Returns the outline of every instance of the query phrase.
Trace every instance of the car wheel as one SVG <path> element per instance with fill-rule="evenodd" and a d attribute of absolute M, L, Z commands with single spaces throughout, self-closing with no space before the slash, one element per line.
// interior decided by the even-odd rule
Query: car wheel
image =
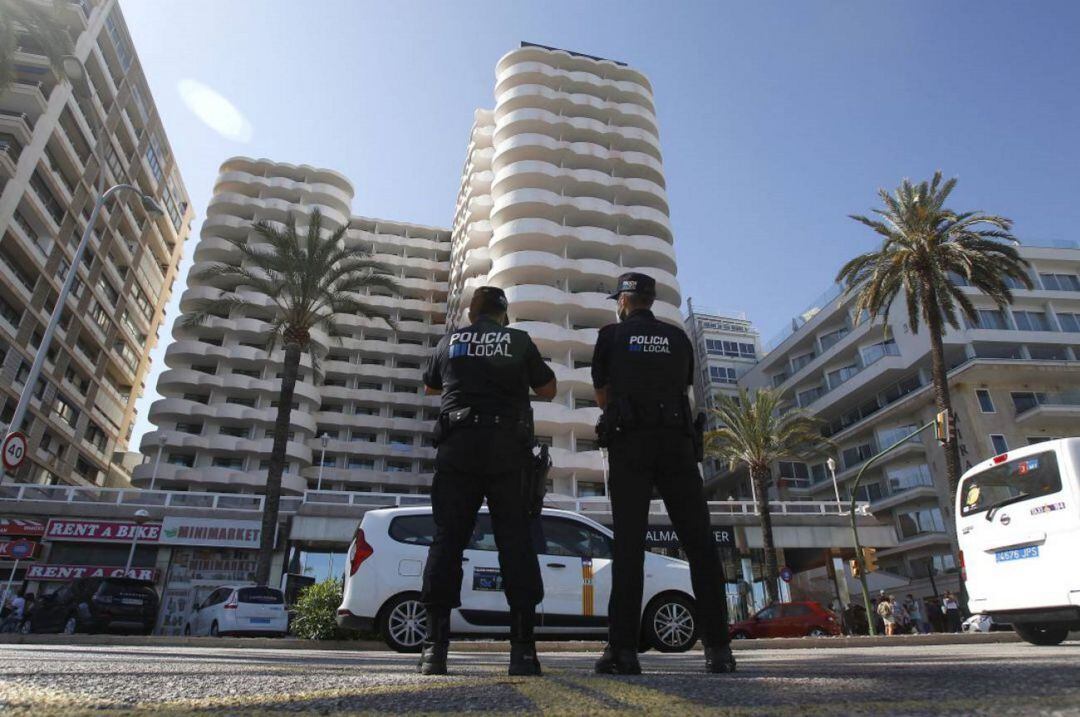
<path fill-rule="evenodd" d="M 1054 646 L 1059 644 L 1067 638 L 1068 634 L 1068 629 L 1063 627 L 1059 628 L 1037 625 L 1015 625 L 1014 628 L 1016 632 L 1022 639 L 1031 644 L 1041 646 Z"/>
<path fill-rule="evenodd" d="M 659 596 L 652 601 L 646 609 L 643 619 L 645 637 L 649 644 L 658 651 L 666 653 L 687 651 L 692 648 L 697 639 L 697 628 L 693 604 L 687 597 L 672 593 Z"/>
<path fill-rule="evenodd" d="M 819 627 L 814 627 L 809 630 L 807 636 L 815 638 L 828 636 L 824 630 Z"/>
<path fill-rule="evenodd" d="M 217 621 L 213 621 L 210 627 L 209 635 L 213 637 L 220 637 L 219 629 Z"/>
<path fill-rule="evenodd" d="M 417 593 L 410 593 L 394 597 L 381 611 L 378 624 L 379 632 L 388 646 L 395 651 L 405 653 L 421 652 L 423 640 L 427 637 L 427 621 L 426 610 Z"/>
<path fill-rule="evenodd" d="M 74 615 L 70 615 L 65 621 L 62 631 L 62 634 L 69 635 L 75 634 L 77 627 L 77 620 Z"/>
<path fill-rule="evenodd" d="M 737 631 L 731 635 L 733 640 L 744 640 L 749 639 L 750 636 L 744 631 Z"/>

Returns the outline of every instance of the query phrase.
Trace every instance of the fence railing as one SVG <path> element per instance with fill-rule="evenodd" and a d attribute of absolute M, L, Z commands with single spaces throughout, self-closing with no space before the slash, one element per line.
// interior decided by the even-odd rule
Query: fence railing
<path fill-rule="evenodd" d="M 43 502 L 79 505 L 84 504 L 110 505 L 132 507 L 193 508 L 259 512 L 263 510 L 264 496 L 243 494 L 39 485 L 35 484 L 10 484 L 0 486 L 0 502 Z M 308 491 L 299 496 L 282 496 L 279 511 L 284 514 L 295 514 L 304 506 L 348 506 L 368 509 L 430 505 L 430 495 L 419 494 L 379 493 L 344 491 Z M 845 514 L 846 506 L 840 506 L 834 501 L 772 501 L 769 505 L 772 513 L 779 515 L 809 515 L 832 516 Z M 545 502 L 546 507 L 582 513 L 611 514 L 610 501 L 605 497 L 577 498 L 550 496 Z M 711 515 L 753 515 L 757 512 L 755 502 L 747 500 L 710 501 L 708 505 Z M 650 503 L 650 515 L 665 515 L 663 501 L 655 500 Z"/>

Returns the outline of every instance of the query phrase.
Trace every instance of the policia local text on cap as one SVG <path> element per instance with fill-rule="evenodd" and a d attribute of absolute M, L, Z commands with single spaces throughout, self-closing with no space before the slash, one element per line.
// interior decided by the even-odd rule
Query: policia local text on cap
<path fill-rule="evenodd" d="M 617 312 L 620 322 L 601 328 L 593 354 L 592 377 L 598 404 L 604 411 L 597 431 L 601 446 L 609 448 L 609 488 L 614 530 L 614 539 L 608 645 L 594 669 L 604 674 L 641 674 L 638 657 L 643 586 L 644 543 L 650 502 L 654 488 L 658 490 L 689 561 L 697 615 L 705 645 L 706 671 L 717 673 L 735 671 L 735 661 L 730 650 L 723 574 L 713 541 L 698 463 L 700 458 L 695 440 L 703 422 L 691 419 L 687 390 L 694 378 L 694 356 L 689 339 L 681 328 L 656 319 L 650 309 L 656 296 L 656 282 L 644 273 L 621 274 L 613 298 L 618 300 Z"/>
<path fill-rule="evenodd" d="M 526 332 L 507 327 L 508 302 L 502 289 L 482 286 L 475 291 L 470 304 L 469 326 L 451 331 L 440 340 L 422 377 L 429 395 L 441 394 L 441 410 L 435 433 L 436 466 L 431 495 L 436 530 L 424 571 L 422 599 L 426 606 L 428 634 L 419 665 L 421 674 L 446 674 L 450 609 L 461 606 L 462 560 L 484 498 L 488 503 L 511 620 L 511 650 L 509 675 L 540 675 L 534 640 L 535 609 L 543 597 L 543 586 L 535 547 L 530 534 L 530 510 L 533 497 L 523 490 L 523 472 L 532 460 L 533 429 L 529 390 L 545 401 L 554 398 L 557 388 L 554 374 Z"/>

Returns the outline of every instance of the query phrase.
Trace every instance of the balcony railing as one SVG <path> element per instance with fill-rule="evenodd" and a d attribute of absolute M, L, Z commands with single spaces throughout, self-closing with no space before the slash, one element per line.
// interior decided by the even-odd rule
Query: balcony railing
<path fill-rule="evenodd" d="M 1016 406 L 1016 415 L 1019 417 L 1027 413 L 1043 406 L 1054 407 L 1061 407 L 1080 406 L 1080 389 L 1075 389 L 1058 393 L 1040 393 L 1034 394 L 1034 400 Z"/>

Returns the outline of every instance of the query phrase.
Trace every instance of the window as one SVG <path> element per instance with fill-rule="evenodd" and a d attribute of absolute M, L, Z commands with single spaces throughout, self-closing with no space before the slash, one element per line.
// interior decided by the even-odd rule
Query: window
<path fill-rule="evenodd" d="M 369 390 L 382 391 L 382 384 L 380 383 L 368 381 L 358 381 L 356 387 L 357 389 L 362 390 Z"/>
<path fill-rule="evenodd" d="M 98 276 L 97 286 L 104 294 L 112 305 L 116 305 L 119 299 L 119 292 L 112 284 L 103 273 Z"/>
<path fill-rule="evenodd" d="M 347 463 L 347 468 L 355 470 L 375 470 L 375 459 L 354 457 L 349 457 Z"/>
<path fill-rule="evenodd" d="M 400 516 L 392 520 L 388 532 L 392 539 L 405 544 L 428 546 L 432 545 L 435 529 L 434 520 L 431 514 Z M 483 519 L 490 523 L 490 518 L 487 514 L 477 515 L 477 527 Z"/>
<path fill-rule="evenodd" d="M 705 340 L 707 354 L 746 358 L 756 358 L 756 351 L 753 344 L 730 341 L 726 341 L 710 339 Z"/>
<path fill-rule="evenodd" d="M 810 479 L 808 467 L 805 463 L 799 462 L 780 461 L 778 465 L 779 474 L 780 478 L 786 480 L 796 487 L 807 487 L 810 483 Z"/>
<path fill-rule="evenodd" d="M 1004 314 L 1001 310 L 995 309 L 978 309 L 977 314 L 978 323 L 971 328 L 997 330 L 1006 330 L 1009 328 Z"/>
<path fill-rule="evenodd" d="M 239 405 L 250 407 L 256 407 L 256 398 L 228 397 L 225 401 L 226 404 Z"/>
<path fill-rule="evenodd" d="M 602 497 L 605 495 L 604 490 L 604 484 L 596 482 L 577 482 L 577 497 L 583 498 L 596 497 Z"/>
<path fill-rule="evenodd" d="M 174 465 L 177 465 L 185 467 L 194 467 L 195 461 L 195 455 L 169 453 L 167 457 L 167 463 Z"/>
<path fill-rule="evenodd" d="M 203 423 L 179 422 L 175 425 L 178 432 L 196 435 L 201 435 L 203 428 Z"/>
<path fill-rule="evenodd" d="M 826 377 L 830 389 L 833 389 L 849 380 L 857 374 L 860 370 L 858 366 L 854 364 L 850 364 L 841 368 L 827 372 Z"/>
<path fill-rule="evenodd" d="M 411 419 L 415 419 L 417 415 L 415 410 L 405 409 L 396 409 L 392 411 L 392 418 Z"/>
<path fill-rule="evenodd" d="M 108 440 L 107 436 L 101 428 L 95 422 L 90 421 L 84 434 L 84 440 L 89 443 L 97 449 L 100 454 L 106 451 Z"/>
<path fill-rule="evenodd" d="M 240 375 L 248 377 L 257 379 L 261 378 L 262 373 L 261 370 L 255 369 L 246 369 L 234 368 L 232 372 L 233 374 Z"/>
<path fill-rule="evenodd" d="M 234 470 L 243 470 L 244 466 L 244 462 L 242 458 L 228 457 L 219 457 L 213 457 L 211 464 L 213 467 L 226 468 Z"/>
<path fill-rule="evenodd" d="M 376 442 L 376 434 L 372 433 L 354 431 L 350 435 L 350 442 L 368 442 L 372 443 Z"/>
<path fill-rule="evenodd" d="M 106 147 L 106 152 L 105 154 L 106 162 L 114 177 L 118 182 L 122 182 L 126 180 L 126 175 L 124 171 L 122 163 L 112 141 L 108 141 Z"/>
<path fill-rule="evenodd" d="M 933 486 L 933 479 L 928 466 L 924 464 L 910 466 L 894 470 L 887 471 L 887 480 L 890 494 L 900 492 L 917 487 Z"/>
<path fill-rule="evenodd" d="M 547 555 L 580 558 L 611 558 L 611 544 L 607 537 L 583 524 L 576 521 L 547 517 L 543 517 L 539 523 L 543 538 L 542 547 L 538 552 Z"/>
<path fill-rule="evenodd" d="M 419 362 L 410 361 L 398 360 L 396 364 L 398 368 L 407 369 L 412 369 L 414 370 L 422 368 Z"/>
<path fill-rule="evenodd" d="M 106 28 L 109 36 L 115 48 L 117 57 L 125 73 L 129 69 L 132 61 L 133 53 L 131 48 L 121 29 L 116 17 L 118 10 L 114 10 L 106 17 Z"/>
<path fill-rule="evenodd" d="M 74 428 L 78 420 L 79 412 L 75 405 L 62 394 L 57 392 L 52 409 L 52 413 L 70 426 Z"/>
<path fill-rule="evenodd" d="M 1016 414 L 1019 415 L 1032 409 L 1046 401 L 1046 393 L 1026 392 L 1012 392 L 1011 396 Z M 1004 452 L 1002 449 L 999 453 Z"/>
<path fill-rule="evenodd" d="M 388 460 L 386 463 L 386 471 L 390 473 L 403 472 L 412 472 L 412 465 L 411 461 L 400 461 Z"/>
<path fill-rule="evenodd" d="M 394 393 L 400 393 L 413 394 L 417 393 L 417 387 L 407 384 L 391 383 L 391 391 Z"/>
<path fill-rule="evenodd" d="M 811 362 L 816 358 L 815 352 L 811 352 L 792 358 L 790 364 L 792 373 L 796 372 Z"/>
<path fill-rule="evenodd" d="M 1068 274 L 1046 273 L 1039 273 L 1044 289 L 1048 290 L 1065 291 L 1080 291 L 1080 279 L 1076 275 Z"/>
<path fill-rule="evenodd" d="M 246 439 L 250 437 L 250 427 L 221 426 L 219 429 L 219 435 L 223 435 Z"/>
<path fill-rule="evenodd" d="M 1061 477 L 1056 452 L 1052 450 L 1030 455 L 991 467 L 966 479 L 961 486 L 959 492 L 963 497 L 961 513 L 966 516 L 988 510 L 993 506 L 1005 501 L 1039 497 L 1059 492 L 1062 487 Z"/>
<path fill-rule="evenodd" d="M 407 434 L 390 434 L 389 439 L 389 445 L 399 447 L 412 447 L 413 443 L 412 436 Z"/>
<path fill-rule="evenodd" d="M 1037 311 L 1027 311 L 1013 310 L 1013 316 L 1017 330 L 1040 331 L 1050 331 L 1051 329 L 1045 312 Z"/>
<path fill-rule="evenodd" d="M 206 374 L 211 375 L 215 375 L 217 371 L 217 364 L 202 364 L 200 365 L 193 365 L 192 370 Z"/>
<path fill-rule="evenodd" d="M 328 467 L 332 468 L 336 467 L 337 463 L 337 457 L 332 454 L 326 454 L 321 457 L 321 460 L 314 464 L 324 467 Z"/>
<path fill-rule="evenodd" d="M 992 400 L 989 391 L 985 389 L 977 389 L 976 393 L 981 412 L 984 413 L 995 413 L 995 408 Z"/>
<path fill-rule="evenodd" d="M 1053 437 L 1045 436 L 1027 436 L 1028 445 L 1034 445 L 1040 443 L 1046 442 L 1054 439 Z"/>
<path fill-rule="evenodd" d="M 851 331 L 846 327 L 842 327 L 819 337 L 820 339 L 821 350 L 826 351 L 845 337 Z"/>
<path fill-rule="evenodd" d="M 354 415 L 379 416 L 379 410 L 377 407 L 358 405 L 354 409 Z"/>
<path fill-rule="evenodd" d="M 898 531 L 902 539 L 907 539 L 925 533 L 936 533 L 945 531 L 943 519 L 940 508 L 935 507 L 927 509 L 904 512 L 897 515 L 897 521 Z"/>
<path fill-rule="evenodd" d="M 205 396 L 198 394 L 191 393 L 183 394 L 183 399 L 186 400 L 206 405 L 208 405 L 210 400 L 209 396 Z"/>
<path fill-rule="evenodd" d="M 2 296 L 0 296 L 0 315 L 13 327 L 18 328 L 21 320 L 22 313 L 18 310 Z"/>
<path fill-rule="evenodd" d="M 728 367 L 709 366 L 710 383 L 731 384 L 736 384 L 737 380 L 736 369 Z"/>
<path fill-rule="evenodd" d="M 63 207 L 56 199 L 52 192 L 36 170 L 31 176 L 30 183 L 36 194 L 44 205 L 48 213 L 58 225 L 62 223 L 63 217 L 65 212 Z"/>
<path fill-rule="evenodd" d="M 145 157 L 154 176 L 159 183 L 163 181 L 164 175 L 158 152 L 155 148 L 157 144 L 156 135 L 151 134 L 151 141 L 147 146 L 145 152 Z"/>
<path fill-rule="evenodd" d="M 851 448 L 845 449 L 842 453 L 842 462 L 845 469 L 849 469 L 866 461 L 875 453 L 871 443 L 866 443 Z"/>
<path fill-rule="evenodd" d="M 578 438 L 576 441 L 576 451 L 581 452 L 599 450 L 598 442 L 595 440 Z"/>
<path fill-rule="evenodd" d="M 322 406 L 320 410 L 324 412 L 335 413 L 344 413 L 344 408 L 343 404 L 337 403 L 329 403 Z"/>
<path fill-rule="evenodd" d="M 805 407 L 812 403 L 825 393 L 825 389 L 820 386 L 819 386 L 797 393 L 797 401 L 800 407 Z"/>
<path fill-rule="evenodd" d="M 597 406 L 595 399 L 581 398 L 576 398 L 574 402 L 574 409 L 592 408 Z"/>
<path fill-rule="evenodd" d="M 113 347 L 123 361 L 132 372 L 136 371 L 139 362 L 139 358 L 137 354 L 126 342 L 121 339 L 117 339 L 114 343 Z"/>
<path fill-rule="evenodd" d="M 1008 445 L 1004 436 L 1000 434 L 990 434 L 990 440 L 996 455 L 1007 453 L 1008 449 Z"/>
<path fill-rule="evenodd" d="M 862 349 L 862 356 L 864 365 L 868 365 L 872 364 L 886 356 L 899 356 L 899 350 L 895 341 L 890 339 L 888 340 L 873 344 Z"/>
<path fill-rule="evenodd" d="M 1076 313 L 1070 313 L 1058 312 L 1057 317 L 1062 332 L 1080 332 L 1080 314 Z"/>

